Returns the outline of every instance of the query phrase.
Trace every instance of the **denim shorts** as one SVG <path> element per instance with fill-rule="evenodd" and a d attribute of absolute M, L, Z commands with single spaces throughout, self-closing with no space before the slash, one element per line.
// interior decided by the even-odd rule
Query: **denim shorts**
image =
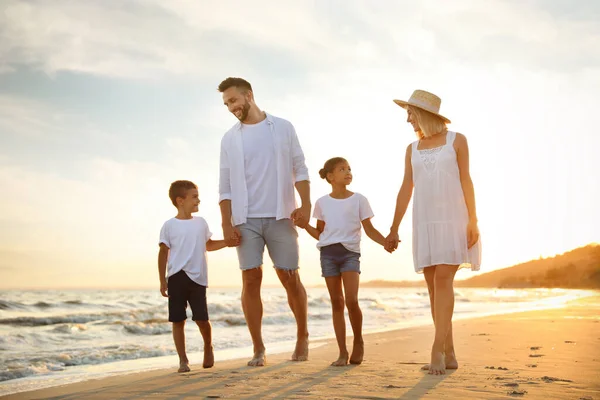
<path fill-rule="evenodd" d="M 358 272 L 360 275 L 360 254 L 347 249 L 340 243 L 330 245 L 320 248 L 320 258 L 322 273 L 322 277 L 329 277 L 340 276 L 342 272 Z"/>
<path fill-rule="evenodd" d="M 241 244 L 236 248 L 238 256 L 239 264 L 241 270 L 247 270 L 259 267 L 263 265 L 263 257 L 265 244 L 275 268 L 291 271 L 299 269 L 299 259 L 298 236 L 296 228 L 291 219 L 259 218 L 248 218 L 246 222 L 237 226 L 241 233 Z"/>

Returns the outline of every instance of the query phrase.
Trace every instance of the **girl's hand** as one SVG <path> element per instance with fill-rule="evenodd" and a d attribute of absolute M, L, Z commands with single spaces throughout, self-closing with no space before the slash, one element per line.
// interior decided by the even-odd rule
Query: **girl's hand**
<path fill-rule="evenodd" d="M 472 248 L 477 242 L 479 240 L 480 234 L 477 223 L 477 221 L 469 221 L 469 222 L 467 226 L 467 237 L 468 249 Z"/>
<path fill-rule="evenodd" d="M 390 232 L 390 234 L 386 237 L 384 246 L 385 250 L 391 253 L 392 252 L 397 249 L 400 240 L 397 232 Z"/>

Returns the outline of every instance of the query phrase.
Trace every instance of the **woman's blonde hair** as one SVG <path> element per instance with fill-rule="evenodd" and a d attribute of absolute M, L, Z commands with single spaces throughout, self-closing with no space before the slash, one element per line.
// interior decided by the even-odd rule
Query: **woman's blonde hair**
<path fill-rule="evenodd" d="M 430 137 L 436 134 L 445 132 L 447 128 L 446 122 L 438 116 L 429 112 L 413 106 L 407 104 L 407 110 L 415 117 L 417 122 L 419 126 L 419 130 L 417 134 L 420 140 L 425 137 Z"/>

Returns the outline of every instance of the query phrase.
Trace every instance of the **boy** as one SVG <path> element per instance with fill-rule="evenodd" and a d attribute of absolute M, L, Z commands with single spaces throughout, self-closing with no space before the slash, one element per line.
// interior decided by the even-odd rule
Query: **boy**
<path fill-rule="evenodd" d="M 212 235 L 206 221 L 200 217 L 193 217 L 192 213 L 197 212 L 200 201 L 197 186 L 190 181 L 180 180 L 172 183 L 169 190 L 169 196 L 173 204 L 178 210 L 176 217 L 170 219 L 164 223 L 160 233 L 158 264 L 161 295 L 169 298 L 169 320 L 173 325 L 173 337 L 180 363 L 178 372 L 190 372 L 189 363 L 185 349 L 185 335 L 184 330 L 187 317 L 186 310 L 188 302 L 193 314 L 192 318 L 198 326 L 204 342 L 204 353 L 203 368 L 211 368 L 214 364 L 211 325 L 209 321 L 206 296 L 207 280 L 207 266 L 206 251 L 214 251 L 226 247 L 224 240 L 210 240 Z"/>

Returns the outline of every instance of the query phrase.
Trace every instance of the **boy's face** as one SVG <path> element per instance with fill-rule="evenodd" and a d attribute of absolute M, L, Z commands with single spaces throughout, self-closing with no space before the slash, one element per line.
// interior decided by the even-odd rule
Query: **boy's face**
<path fill-rule="evenodd" d="M 179 197 L 177 199 L 178 207 L 184 211 L 190 213 L 197 212 L 200 201 L 199 194 L 197 189 L 187 189 L 185 198 Z"/>

